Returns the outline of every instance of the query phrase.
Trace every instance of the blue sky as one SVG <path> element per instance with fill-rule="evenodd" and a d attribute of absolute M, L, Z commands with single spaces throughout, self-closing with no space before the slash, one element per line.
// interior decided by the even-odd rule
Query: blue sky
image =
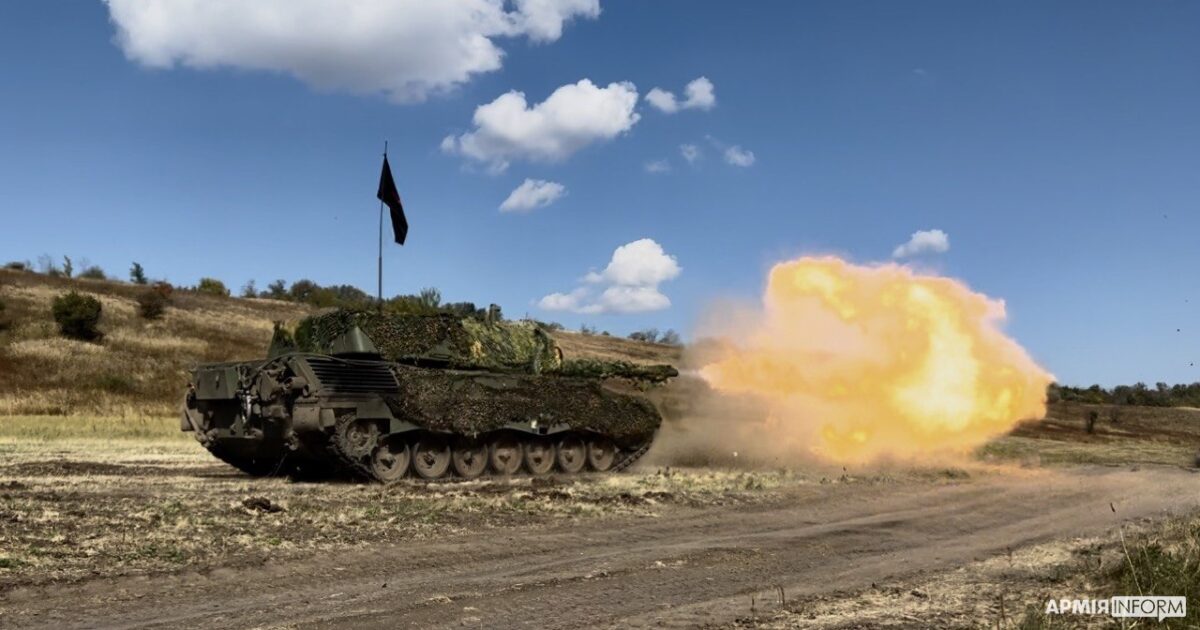
<path fill-rule="evenodd" d="M 300 7 L 294 28 L 256 33 L 262 22 L 236 15 L 145 15 L 146 10 L 203 11 L 178 2 L 8 2 L 0 6 L 0 259 L 33 261 L 43 254 L 84 258 L 122 276 L 135 259 L 152 275 L 185 285 L 212 275 L 232 286 L 283 278 L 374 287 L 378 164 L 384 138 L 412 227 L 408 245 L 385 251 L 385 294 L 437 286 L 446 299 L 501 303 L 506 312 L 621 332 L 651 326 L 686 331 L 715 298 L 756 298 L 771 263 L 803 253 L 835 253 L 860 262 L 883 261 L 917 230 L 943 230 L 950 250 L 919 255 L 915 263 L 958 278 L 1009 305 L 1008 331 L 1062 381 L 1076 384 L 1199 380 L 1200 248 L 1200 4 L 1183 2 L 968 3 L 599 1 L 554 0 L 546 10 L 474 0 L 424 4 L 362 0 L 324 5 L 354 8 L 354 15 L 332 15 L 317 2 L 262 3 L 267 13 Z M 559 89 L 587 79 L 594 87 L 560 99 L 567 118 L 540 109 L 520 138 L 498 138 L 472 121 L 476 111 L 515 89 L 534 110 Z M 500 206 L 527 178 L 559 184 L 566 194 L 527 212 L 500 212 Z M 685 86 L 701 76 L 710 81 L 715 99 L 665 114 L 645 97 L 656 86 L 686 103 Z M 622 268 L 606 267 L 618 247 L 646 239 L 661 247 L 628 251 L 650 260 L 641 279 L 621 280 Z M 584 313 L 544 310 L 540 299 L 586 288 L 572 306 Z M 481 139 L 478 159 L 446 137 Z M 600 302 L 605 287 L 629 288 L 610 303 Z M 731 165 L 724 152 L 738 147 L 745 165 Z M 702 152 L 693 164 L 682 157 L 684 143 Z M 666 160 L 669 172 L 648 172 L 647 163 Z M 633 108 L 613 104 L 636 91 Z"/>

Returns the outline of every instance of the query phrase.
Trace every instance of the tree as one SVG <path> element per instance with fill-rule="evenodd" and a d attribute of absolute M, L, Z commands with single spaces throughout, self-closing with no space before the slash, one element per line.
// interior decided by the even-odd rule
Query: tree
<path fill-rule="evenodd" d="M 302 279 L 297 281 L 293 282 L 289 290 L 289 299 L 299 302 L 307 302 L 320 287 L 313 281 L 306 279 Z"/>
<path fill-rule="evenodd" d="M 254 298 L 258 296 L 254 280 L 250 278 L 243 286 L 241 290 L 241 297 L 246 298 Z"/>
<path fill-rule="evenodd" d="M 672 329 L 668 329 L 665 333 L 663 333 L 659 339 L 659 343 L 670 345 L 681 345 L 682 341 L 680 335 Z"/>
<path fill-rule="evenodd" d="M 651 328 L 640 331 L 636 331 L 628 335 L 628 338 L 632 340 L 653 343 L 657 342 L 659 337 L 659 331 L 655 328 Z"/>
<path fill-rule="evenodd" d="M 52 303 L 52 315 L 60 330 L 61 334 L 69 338 L 85 341 L 99 341 L 103 335 L 97 328 L 102 312 L 102 306 L 99 300 L 91 296 L 81 294 L 74 291 L 55 297 Z"/>
<path fill-rule="evenodd" d="M 432 287 L 426 287 L 421 290 L 418 296 L 418 299 L 420 303 L 430 309 L 437 309 L 441 303 L 441 295 L 439 289 Z"/>
<path fill-rule="evenodd" d="M 262 293 L 261 297 L 279 300 L 288 300 L 289 298 L 286 283 L 283 279 L 279 279 L 268 284 L 267 290 Z"/>
<path fill-rule="evenodd" d="M 132 264 L 129 274 L 131 282 L 138 285 L 146 285 L 148 281 L 141 264 L 135 261 Z"/>
<path fill-rule="evenodd" d="M 199 283 L 196 290 L 200 293 L 225 297 L 229 296 L 230 292 L 221 280 L 205 277 L 200 279 Z"/>

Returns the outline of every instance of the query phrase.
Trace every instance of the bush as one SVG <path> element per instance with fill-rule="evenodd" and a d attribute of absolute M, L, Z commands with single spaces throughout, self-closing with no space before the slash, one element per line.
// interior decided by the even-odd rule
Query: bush
<path fill-rule="evenodd" d="M 659 337 L 659 331 L 654 328 L 634 332 L 627 335 L 630 340 L 652 343 L 657 342 Z"/>
<path fill-rule="evenodd" d="M 165 291 L 161 289 L 165 283 L 161 283 L 139 295 L 137 299 L 140 316 L 148 320 L 156 320 L 162 317 L 170 301 L 170 291 Z M 165 286 L 169 288 L 170 284 Z"/>
<path fill-rule="evenodd" d="M 93 297 L 73 291 L 56 297 L 53 301 L 52 306 L 53 318 L 59 327 L 61 334 L 69 338 L 87 341 L 99 341 L 103 336 L 97 327 L 101 316 L 102 308 L 100 301 Z"/>
<path fill-rule="evenodd" d="M 207 278 L 201 278 L 197 287 L 197 292 L 212 295 L 226 297 L 230 296 L 230 292 L 226 287 L 219 279 Z"/>
<path fill-rule="evenodd" d="M 258 295 L 254 279 L 249 279 L 243 286 L 240 294 L 242 298 L 256 298 Z"/>
<path fill-rule="evenodd" d="M 97 280 L 107 280 L 107 276 L 100 266 L 92 265 L 87 267 L 80 272 L 78 277 L 81 278 Z"/>
<path fill-rule="evenodd" d="M 681 345 L 682 342 L 681 337 L 677 332 L 672 329 L 668 329 L 665 333 L 663 333 L 659 339 L 659 343 L 670 345 Z"/>
<path fill-rule="evenodd" d="M 10 270 L 17 271 L 27 271 L 31 269 L 31 265 L 27 262 L 19 261 L 10 261 L 4 265 L 5 268 Z"/>

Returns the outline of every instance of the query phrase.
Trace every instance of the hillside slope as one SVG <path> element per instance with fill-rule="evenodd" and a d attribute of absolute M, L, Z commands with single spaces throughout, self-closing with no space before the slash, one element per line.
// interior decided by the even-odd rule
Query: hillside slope
<path fill-rule="evenodd" d="M 136 298 L 145 287 L 116 282 L 48 277 L 34 273 L 0 270 L 0 299 L 7 305 L 3 315 L 8 325 L 0 334 L 0 415 L 68 415 L 83 414 L 109 416 L 173 415 L 186 383 L 186 368 L 194 363 L 263 356 L 270 339 L 273 321 L 298 319 L 312 311 L 307 306 L 271 300 L 236 299 L 177 292 L 162 319 L 151 322 L 138 317 Z M 102 343 L 88 343 L 61 338 L 51 316 L 52 298 L 72 289 L 99 298 L 104 308 L 99 328 L 105 334 Z"/>
<path fill-rule="evenodd" d="M 148 322 L 138 315 L 136 297 L 148 288 L 119 282 L 54 277 L 0 268 L 0 299 L 7 307 L 0 315 L 0 359 L 0 415 L 89 415 L 115 417 L 173 416 L 187 381 L 187 368 L 197 363 L 249 359 L 265 356 L 274 321 L 295 321 L 316 311 L 307 305 L 264 299 L 227 298 L 177 291 L 162 320 Z M 555 336 L 567 356 L 626 360 L 638 363 L 678 363 L 681 350 L 676 347 L 558 331 Z M 88 343 L 61 338 L 51 315 L 52 298 L 73 289 L 99 298 L 104 308 L 100 328 L 105 335 L 101 343 Z"/>

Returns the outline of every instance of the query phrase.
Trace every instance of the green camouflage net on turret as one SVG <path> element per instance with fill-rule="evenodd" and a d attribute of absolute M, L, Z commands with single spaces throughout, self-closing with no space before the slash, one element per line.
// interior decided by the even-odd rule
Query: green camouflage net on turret
<path fill-rule="evenodd" d="M 301 320 L 295 335 L 299 350 L 327 354 L 335 340 L 357 326 L 368 336 L 386 359 L 401 362 L 426 362 L 458 368 L 513 370 L 536 372 L 558 370 L 561 354 L 553 340 L 542 330 L 532 323 L 489 323 L 448 314 L 429 315 L 395 314 L 360 311 L 339 310 Z"/>
<path fill-rule="evenodd" d="M 430 315 L 394 314 L 365 311 L 339 310 L 301 320 L 295 334 L 295 344 L 301 352 L 329 353 L 335 340 L 357 326 L 367 335 L 386 359 L 403 363 L 439 365 L 453 368 L 542 373 L 593 379 L 623 378 L 658 384 L 679 374 L 670 365 L 641 365 L 623 361 L 605 361 L 587 358 L 563 360 L 561 349 L 543 329 L 533 322 L 507 322 L 493 323 L 447 314 Z"/>

